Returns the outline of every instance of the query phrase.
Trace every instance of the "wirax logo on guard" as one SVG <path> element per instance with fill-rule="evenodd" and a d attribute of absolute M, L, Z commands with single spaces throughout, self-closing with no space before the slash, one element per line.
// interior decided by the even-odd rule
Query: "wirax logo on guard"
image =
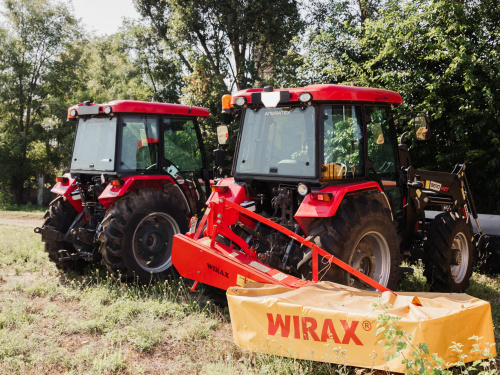
<path fill-rule="evenodd" d="M 208 269 L 221 275 L 227 278 L 229 278 L 229 273 L 222 270 L 217 267 L 212 265 L 208 263 L 207 262 Z"/>
<path fill-rule="evenodd" d="M 275 320 L 273 314 L 267 313 L 268 323 L 268 335 L 275 335 L 279 329 L 282 337 L 287 338 L 292 328 L 293 330 L 294 338 L 308 340 L 310 336 L 314 341 L 326 342 L 330 337 L 336 344 L 349 344 L 351 340 L 357 345 L 363 346 L 361 340 L 357 337 L 355 331 L 360 321 L 353 321 L 349 324 L 346 320 L 339 320 L 337 326 L 339 329 L 341 327 L 344 333 L 342 339 L 339 338 L 332 319 L 324 319 L 320 328 L 316 319 L 311 317 L 303 317 L 277 314 Z"/>

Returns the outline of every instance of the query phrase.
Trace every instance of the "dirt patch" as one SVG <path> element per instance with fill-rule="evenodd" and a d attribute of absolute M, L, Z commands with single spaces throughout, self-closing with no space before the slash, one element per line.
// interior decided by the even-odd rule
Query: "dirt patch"
<path fill-rule="evenodd" d="M 21 227 L 24 229 L 37 227 L 41 227 L 43 224 L 43 220 L 44 212 L 22 212 L 0 211 L 0 227 Z"/>

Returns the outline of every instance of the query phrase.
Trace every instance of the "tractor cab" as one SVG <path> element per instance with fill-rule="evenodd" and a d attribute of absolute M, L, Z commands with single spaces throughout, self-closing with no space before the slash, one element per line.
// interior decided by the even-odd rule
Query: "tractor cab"
<path fill-rule="evenodd" d="M 233 167 L 235 181 L 247 182 L 250 186 L 268 184 L 270 195 L 267 202 L 272 202 L 272 190 L 277 191 L 288 184 L 295 190 L 298 184 L 304 184 L 307 189 L 302 191 L 307 193 L 328 185 L 353 183 L 370 180 L 378 182 L 388 198 L 394 215 L 402 219 L 402 184 L 397 183 L 400 176 L 400 166 L 397 141 L 392 110 L 403 101 L 398 93 L 386 90 L 336 85 L 312 85 L 301 88 L 275 90 L 271 88 L 243 90 L 235 94 L 232 99 L 232 105 L 243 109 L 240 134 Z M 303 197 L 293 192 L 300 201 Z"/>
<path fill-rule="evenodd" d="M 68 108 L 68 120 L 77 122 L 73 153 L 69 173 L 56 178 L 56 185 L 50 190 L 59 196 L 52 202 L 43 227 L 34 230 L 42 235 L 49 258 L 60 268 L 65 270 L 82 268 L 82 263 L 102 260 L 111 273 L 124 279 L 137 280 L 146 284 L 154 279 L 164 279 L 172 273 L 171 252 L 173 234 L 186 231 L 190 216 L 202 214 L 210 183 L 201 134 L 197 119 L 209 116 L 205 108 L 163 103 L 144 102 L 129 100 L 118 100 L 102 104 L 85 103 Z"/>
<path fill-rule="evenodd" d="M 191 179 L 198 181 L 203 179 L 202 170 L 206 170 L 206 163 L 202 146 L 201 134 L 197 121 L 198 116 L 208 116 L 206 109 L 172 104 L 127 101 L 115 101 L 102 105 L 92 104 L 87 102 L 70 108 L 68 112 L 68 119 L 78 121 L 71 167 L 71 174 L 102 174 L 120 176 L 139 174 L 144 175 L 169 174 L 175 177 L 178 174 L 193 175 Z M 205 191 L 205 181 L 201 185 Z"/>

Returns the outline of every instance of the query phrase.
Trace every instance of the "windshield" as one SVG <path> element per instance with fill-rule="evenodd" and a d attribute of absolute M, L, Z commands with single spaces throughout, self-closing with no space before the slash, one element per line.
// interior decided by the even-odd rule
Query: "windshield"
<path fill-rule="evenodd" d="M 286 108 L 261 108 L 255 111 L 247 108 L 242 126 L 242 131 L 236 166 L 236 173 L 242 174 L 303 177 L 315 177 L 315 107 L 309 105 L 304 109 L 298 107 Z"/>
<path fill-rule="evenodd" d="M 88 170 L 113 171 L 115 163 L 116 127 L 117 122 L 116 118 L 92 118 L 90 119 L 80 119 L 78 124 L 71 167 L 71 170 Z"/>

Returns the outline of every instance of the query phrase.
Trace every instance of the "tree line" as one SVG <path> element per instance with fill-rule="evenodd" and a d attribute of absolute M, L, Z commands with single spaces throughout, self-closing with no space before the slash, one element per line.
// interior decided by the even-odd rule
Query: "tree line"
<path fill-rule="evenodd" d="M 67 4 L 53 0 L 4 0 L 3 22 L 0 27 L 0 202 L 7 200 L 23 203 L 23 191 L 38 184 L 37 175 L 48 175 L 47 186 L 54 176 L 68 169 L 75 126 L 65 121 L 67 107 L 89 99 L 97 103 L 118 99 L 151 100 L 196 105 L 207 107 L 213 116 L 203 124 L 210 142 L 215 143 L 214 128 L 219 121 L 231 121 L 220 112 L 220 99 L 223 94 L 246 88 L 263 86 L 290 87 L 319 83 L 335 83 L 386 88 L 400 92 L 405 102 L 397 111 L 419 110 L 427 112 L 431 121 L 433 136 L 428 144 L 411 144 L 411 155 L 416 166 L 434 170 L 451 171 L 456 163 L 467 163 L 466 171 L 480 213 L 500 213 L 500 66 L 499 62 L 500 6 L 498 0 L 454 1 L 420 0 L 311 0 L 307 2 L 292 0 L 133 0 L 140 20 L 125 20 L 117 33 L 105 36 L 94 36 L 82 29 L 82 23 Z M 230 128 L 234 134 L 238 131 L 234 120 Z"/>

